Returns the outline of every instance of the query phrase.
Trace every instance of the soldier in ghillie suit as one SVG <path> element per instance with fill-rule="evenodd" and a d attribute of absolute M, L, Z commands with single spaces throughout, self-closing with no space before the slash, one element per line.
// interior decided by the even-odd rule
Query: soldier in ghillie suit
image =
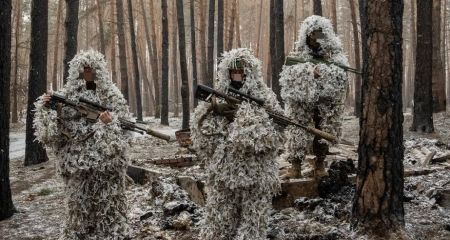
<path fill-rule="evenodd" d="M 330 20 L 319 16 L 311 16 L 306 18 L 300 28 L 298 40 L 295 44 L 293 49 L 289 55 L 303 60 L 302 62 L 292 66 L 284 66 L 280 75 L 281 96 L 285 103 L 285 114 L 302 124 L 314 127 L 339 137 L 341 133 L 341 124 L 348 81 L 347 74 L 341 66 L 348 66 L 347 59 L 343 52 L 341 41 L 335 34 Z M 298 127 L 291 126 L 286 129 L 286 140 L 284 158 L 293 164 L 288 177 L 301 177 L 301 165 L 305 157 L 308 147 L 312 145 L 313 152 L 316 157 L 314 164 L 314 175 L 318 177 L 325 174 L 324 165 L 324 160 L 329 149 L 329 143 L 322 139 L 314 137 Z"/>
<path fill-rule="evenodd" d="M 279 190 L 278 167 L 276 160 L 279 150 L 282 146 L 281 138 L 265 110 L 255 104 L 244 102 L 237 106 L 218 100 L 213 99 L 212 103 L 200 103 L 196 109 L 191 124 L 193 145 L 197 152 L 200 160 L 204 162 L 207 174 L 207 200 L 205 210 L 205 217 L 200 239 L 209 240 L 228 240 L 232 239 L 247 240 L 255 240 L 266 239 L 268 216 L 273 195 Z M 261 62 L 253 56 L 249 49 L 242 48 L 225 52 L 218 67 L 218 78 L 214 89 L 226 93 L 230 86 L 258 99 L 265 99 L 265 104 L 269 109 L 281 111 L 275 95 L 264 83 L 261 76 Z"/>
<path fill-rule="evenodd" d="M 112 109 L 112 112 L 102 112 L 97 121 L 90 121 L 73 108 L 59 104 L 50 108 L 50 96 L 46 94 L 40 97 L 36 103 L 36 111 L 34 123 L 36 139 L 47 146 L 53 149 L 57 157 L 58 171 L 66 184 L 65 191 L 68 213 L 64 229 L 60 239 L 127 239 L 129 232 L 127 221 L 127 208 L 125 192 L 126 186 L 126 170 L 128 162 L 124 155 L 125 150 L 128 146 L 128 140 L 119 124 L 119 117 L 127 118 L 129 113 L 126 101 L 119 90 L 111 81 L 103 55 L 93 50 L 89 50 L 76 55 L 70 63 L 69 74 L 66 85 L 57 93 L 76 103 L 81 97 Z"/>

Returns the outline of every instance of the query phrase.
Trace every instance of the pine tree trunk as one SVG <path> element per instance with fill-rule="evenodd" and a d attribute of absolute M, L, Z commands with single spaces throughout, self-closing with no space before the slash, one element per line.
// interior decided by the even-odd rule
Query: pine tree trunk
<path fill-rule="evenodd" d="M 64 65 L 63 82 L 66 83 L 68 75 L 69 65 L 68 63 L 73 59 L 77 52 L 77 48 L 78 42 L 77 43 L 78 27 L 79 22 L 78 20 L 79 4 L 79 0 L 65 0 L 66 4 L 65 30 L 65 50 Z"/>
<path fill-rule="evenodd" d="M 59 49 L 59 44 L 60 26 L 60 22 L 62 10 L 62 0 L 58 0 L 57 15 L 56 28 L 56 32 L 54 40 L 54 47 L 53 64 L 52 69 L 53 67 L 52 78 L 52 91 L 56 91 L 58 87 L 57 80 L 58 57 Z"/>
<path fill-rule="evenodd" d="M 224 50 L 224 0 L 217 0 L 218 2 L 217 6 L 218 4 L 217 11 L 218 11 L 217 15 L 217 56 L 216 56 L 218 60 L 220 58 Z"/>
<path fill-rule="evenodd" d="M 173 2 L 172 21 L 171 30 L 172 28 L 172 56 L 171 60 L 174 70 L 170 71 L 172 72 L 172 81 L 173 85 L 172 89 L 173 101 L 174 117 L 179 117 L 179 91 L 178 62 L 178 30 L 177 23 L 178 25 L 177 14 L 177 9 L 176 2 Z"/>
<path fill-rule="evenodd" d="M 116 61 L 116 26 L 115 21 L 116 23 L 115 12 L 115 0 L 111 0 L 111 23 L 112 21 L 111 28 L 112 29 L 111 36 L 111 65 L 112 77 L 112 81 L 117 85 L 119 84 L 117 80 Z"/>
<path fill-rule="evenodd" d="M 433 31 L 432 36 L 433 46 L 432 50 L 433 56 L 432 62 L 433 62 L 432 84 L 433 98 L 433 112 L 441 112 L 446 110 L 445 74 L 444 65 L 442 60 L 441 49 L 441 0 L 432 0 L 433 4 L 433 10 L 432 17 L 433 15 L 432 26 Z"/>
<path fill-rule="evenodd" d="M 351 17 L 353 32 L 354 43 L 355 57 L 355 65 L 356 69 L 360 70 L 361 69 L 360 48 L 360 44 L 358 26 L 356 15 L 356 7 L 355 0 L 349 0 L 349 2 L 351 13 Z M 362 109 L 361 100 L 361 76 L 357 74 L 357 75 L 353 76 L 355 77 L 354 95 L 355 99 L 355 103 L 354 112 L 355 116 L 360 117 L 361 115 L 361 107 Z"/>
<path fill-rule="evenodd" d="M 262 18 L 262 12 L 264 1 L 262 0 L 260 0 L 259 7 L 259 16 L 258 18 L 259 20 L 257 34 L 257 40 L 255 54 L 257 57 L 258 59 L 260 56 L 259 51 L 261 43 L 261 31 L 263 19 Z M 239 26 L 236 27 L 239 28 Z"/>
<path fill-rule="evenodd" d="M 274 8 L 273 12 L 274 20 L 274 29 L 273 27 L 274 41 L 275 45 L 271 45 L 274 49 L 273 48 L 274 53 L 271 60 L 272 64 L 272 76 L 271 81 L 272 85 L 272 89 L 277 96 L 278 101 L 281 103 L 282 101 L 280 93 L 279 76 L 283 66 L 285 58 L 284 43 L 284 20 L 283 1 L 274 0 Z M 271 22 L 272 25 L 272 19 Z"/>
<path fill-rule="evenodd" d="M 0 2 L 0 28 L 0 52 L 3 54 L 0 54 L 0 149 L 2 149 L 0 152 L 0 221 L 8 218 L 12 216 L 14 212 L 14 207 L 12 199 L 9 176 L 9 151 L 8 151 L 10 143 L 9 134 L 10 100 L 10 81 L 11 59 L 11 15 L 12 9 L 11 0 L 4 0 Z"/>
<path fill-rule="evenodd" d="M 105 54 L 105 45 L 104 28 L 103 23 L 102 8 L 100 4 L 100 0 L 96 0 L 97 10 L 99 27 L 100 43 L 100 49 L 102 54 Z"/>
<path fill-rule="evenodd" d="M 208 68 L 207 59 L 207 53 L 206 48 L 207 44 L 206 39 L 206 28 L 207 30 L 206 23 L 206 0 L 200 0 L 200 35 L 199 39 L 200 51 L 200 57 L 201 67 L 200 65 L 201 73 L 201 83 L 206 83 L 208 78 L 208 73 L 207 66 Z"/>
<path fill-rule="evenodd" d="M 410 69 L 409 68 L 410 73 L 409 86 L 407 90 L 408 94 L 407 95 L 407 107 L 412 107 L 413 98 L 414 94 L 415 70 L 416 62 L 415 63 L 417 45 L 416 22 L 416 0 L 411 0 L 411 13 L 410 17 L 411 27 L 411 48 L 410 55 L 411 53 L 410 60 L 411 58 Z"/>
<path fill-rule="evenodd" d="M 190 11 L 191 11 L 190 15 L 191 35 L 191 44 L 192 64 L 192 89 L 196 89 L 198 81 L 197 66 L 197 57 L 196 46 L 196 42 L 195 13 L 195 2 L 194 0 L 190 0 Z M 197 98 L 194 98 L 194 107 L 196 107 L 198 103 L 198 102 Z"/>
<path fill-rule="evenodd" d="M 15 38 L 15 52 L 14 57 L 15 55 L 14 70 L 14 79 L 12 91 L 13 98 L 12 111 L 12 115 L 11 119 L 12 123 L 17 123 L 18 121 L 18 84 L 19 78 L 18 74 L 19 74 L 18 68 L 19 70 L 19 49 L 21 25 L 22 13 L 21 4 L 22 0 L 18 0 L 17 3 L 16 23 Z"/>
<path fill-rule="evenodd" d="M 131 0 L 128 0 L 128 13 L 129 27 L 131 39 L 130 38 L 131 44 L 132 55 L 134 70 L 134 83 L 136 99 L 137 111 L 137 120 L 143 121 L 142 120 L 142 102 L 141 89 L 140 76 L 138 63 L 138 59 L 136 45 L 136 37 L 134 23 L 133 11 L 132 2 Z"/>
<path fill-rule="evenodd" d="M 154 95 L 152 89 L 152 85 L 148 77 L 148 73 L 146 65 L 147 64 L 145 60 L 145 54 L 140 54 L 138 55 L 139 59 L 139 63 L 141 71 L 143 77 L 144 87 L 145 91 L 147 91 L 149 96 L 148 97 L 149 102 L 148 105 L 149 112 L 147 114 L 151 116 L 151 115 L 155 114 L 153 112 L 155 108 L 155 100 Z M 141 39 L 138 43 L 138 48 L 140 53 L 143 53 L 144 51 L 142 46 L 145 46 Z"/>
<path fill-rule="evenodd" d="M 169 83 L 168 76 L 169 72 L 168 57 L 168 50 L 169 46 L 168 41 L 169 41 L 168 36 L 168 25 L 167 4 L 167 0 L 161 0 L 162 20 L 162 86 L 161 95 L 162 99 L 161 104 L 162 102 L 161 111 L 161 124 L 165 125 L 169 125 L 169 119 L 168 121 L 169 116 L 168 95 L 168 81 Z"/>
<path fill-rule="evenodd" d="M 156 104 L 155 113 L 155 117 L 158 118 L 161 116 L 161 88 L 160 83 L 161 75 L 159 72 L 159 64 L 160 66 L 159 60 L 157 46 L 158 41 L 157 40 L 156 30 L 157 26 L 155 15 L 154 6 L 154 1 L 150 1 L 150 16 L 152 21 L 150 27 L 151 25 L 151 38 L 152 36 L 151 46 L 152 54 L 150 55 L 151 59 L 151 62 L 152 76 L 155 92 L 155 106 Z"/>
<path fill-rule="evenodd" d="M 147 45 L 147 48 L 148 54 L 151 60 L 150 62 L 156 61 L 157 64 L 157 58 L 156 60 L 154 59 L 153 44 L 150 37 L 150 33 L 148 21 L 147 14 L 145 6 L 143 2 L 143 0 L 140 0 L 140 5 L 142 10 L 145 36 Z M 154 64 L 150 64 L 151 66 L 152 76 L 153 82 L 157 81 L 158 75 L 159 75 L 158 70 L 158 66 Z M 159 117 L 159 108 L 160 110 L 159 101 L 155 97 L 153 102 L 154 106 L 154 109 L 156 117 Z M 158 90 L 155 87 L 155 95 Z M 159 97 L 159 93 L 157 96 Z"/>
<path fill-rule="evenodd" d="M 433 49 L 432 32 L 432 1 L 425 1 L 417 0 L 417 36 L 415 76 L 414 90 L 413 122 L 410 131 L 416 131 L 430 133 L 434 131 L 432 105 L 432 81 L 431 83 L 433 67 L 432 53 L 429 49 Z"/>
<path fill-rule="evenodd" d="M 33 0 L 31 12 L 31 34 L 30 57 L 30 68 L 28 82 L 28 104 L 27 109 L 26 132 L 25 163 L 23 163 L 27 166 L 44 162 L 48 160 L 46 152 L 42 145 L 35 140 L 33 124 L 34 114 L 34 103 L 38 97 L 46 92 L 47 78 L 47 51 L 48 29 L 48 1 Z"/>
<path fill-rule="evenodd" d="M 269 34 L 269 58 L 267 70 L 267 84 L 270 88 L 271 85 L 272 79 L 273 76 L 272 73 L 274 58 L 276 55 L 276 37 L 275 28 L 276 24 L 275 7 L 274 2 L 275 4 L 275 0 L 270 0 L 270 4 L 269 8 L 270 13 Z"/>
<path fill-rule="evenodd" d="M 313 11 L 314 15 L 317 15 L 322 16 L 322 7 L 321 0 L 313 0 Z"/>
<path fill-rule="evenodd" d="M 359 155 L 356 188 L 352 212 L 353 225 L 383 236 L 393 230 L 404 227 L 403 188 L 404 184 L 403 173 L 403 158 L 404 152 L 402 122 L 403 122 L 401 93 L 402 73 L 402 28 L 403 0 L 386 1 L 382 0 L 372 0 L 360 2 L 363 43 L 363 76 L 364 80 L 362 97 L 364 102 L 360 124 L 360 139 L 358 151 Z M 376 29 L 383 29 L 383 31 L 376 31 Z M 383 86 L 382 91 L 378 86 Z"/>
<path fill-rule="evenodd" d="M 214 30 L 214 26 L 215 6 L 215 0 L 210 0 L 209 3 L 209 9 L 208 30 L 208 54 L 207 58 L 208 64 L 208 69 L 207 67 L 208 75 L 206 80 L 204 83 L 208 86 L 212 87 L 214 82 Z"/>
<path fill-rule="evenodd" d="M 116 0 L 117 27 L 118 36 L 119 54 L 120 73 L 121 83 L 121 91 L 125 99 L 129 102 L 129 98 L 128 77 L 128 73 L 127 69 L 128 69 L 126 58 L 127 58 L 126 51 L 124 29 L 124 25 L 123 6 L 123 2 L 118 0 Z"/>
<path fill-rule="evenodd" d="M 235 17 L 236 24 L 235 22 L 236 28 L 236 35 L 237 47 L 240 48 L 242 47 L 241 37 L 240 30 L 240 16 L 239 5 L 239 1 L 237 1 L 236 4 L 236 19 Z"/>
<path fill-rule="evenodd" d="M 237 0 L 234 0 L 232 4 L 231 15 L 231 20 L 229 30 L 228 38 L 228 42 L 227 51 L 231 50 L 233 48 L 233 44 L 235 28 L 236 10 Z"/>
<path fill-rule="evenodd" d="M 186 50 L 184 22 L 183 0 L 176 0 L 177 7 L 178 25 L 179 47 L 180 62 L 181 76 L 181 90 L 183 119 L 182 120 L 182 129 L 186 129 L 189 128 L 190 111 L 189 104 L 189 94 L 188 73 L 187 69 Z"/>
<path fill-rule="evenodd" d="M 331 11 L 333 26 L 335 32 L 336 34 L 338 29 L 337 26 L 337 11 L 336 0 L 332 0 L 331 3 Z"/>

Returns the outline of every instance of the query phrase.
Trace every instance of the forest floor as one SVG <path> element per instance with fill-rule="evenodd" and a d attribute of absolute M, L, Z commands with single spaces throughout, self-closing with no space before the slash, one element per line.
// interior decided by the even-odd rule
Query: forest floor
<path fill-rule="evenodd" d="M 129 216 L 133 239 L 198 239 L 199 228 L 202 220 L 203 208 L 190 200 L 188 194 L 177 185 L 175 176 L 182 174 L 194 176 L 199 179 L 205 178 L 199 166 L 194 166 L 177 169 L 149 164 L 150 159 L 174 156 L 180 153 L 177 143 L 169 143 L 146 136 L 136 136 L 129 154 L 132 164 L 163 171 L 167 174 L 156 181 L 142 185 L 131 184 L 127 192 L 130 206 Z M 438 169 L 429 173 L 405 178 L 405 231 L 399 235 L 404 239 L 450 239 L 450 170 L 448 161 L 443 163 L 428 165 L 422 161 L 433 153 L 435 159 L 450 154 L 450 113 L 435 114 L 434 118 L 436 134 L 411 133 L 408 129 L 411 123 L 411 115 L 406 112 L 404 125 L 405 153 L 405 171 L 415 170 L 424 173 L 423 169 Z M 64 186 L 55 169 L 55 157 L 50 154 L 50 161 L 30 167 L 23 167 L 24 147 L 24 125 L 13 126 L 11 134 L 11 150 L 10 177 L 14 203 L 18 212 L 11 218 L 0 222 L 0 239 L 57 239 L 65 218 L 64 207 Z M 350 182 L 338 191 L 322 197 L 297 199 L 292 207 L 279 210 L 272 210 L 268 235 L 268 239 L 370 239 L 374 237 L 350 230 L 350 214 L 354 189 L 354 185 Z M 357 144 L 359 131 L 358 119 L 348 116 L 344 122 L 344 138 Z M 180 125 L 180 118 L 171 118 L 170 127 L 161 127 L 155 119 L 149 119 L 150 126 L 172 134 Z M 356 160 L 356 152 L 346 150 L 347 158 Z"/>

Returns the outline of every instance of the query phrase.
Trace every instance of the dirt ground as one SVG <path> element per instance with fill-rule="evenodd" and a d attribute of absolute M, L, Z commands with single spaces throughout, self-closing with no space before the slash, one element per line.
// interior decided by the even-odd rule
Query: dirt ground
<path fill-rule="evenodd" d="M 188 194 L 180 188 L 172 176 L 181 172 L 166 167 L 150 165 L 149 160 L 157 158 L 174 156 L 180 152 L 176 143 L 169 143 L 146 136 L 136 136 L 129 154 L 132 164 L 150 168 L 167 170 L 170 175 L 145 185 L 131 184 L 128 191 L 130 211 L 129 215 L 133 239 L 198 239 L 198 234 L 202 219 L 203 208 L 190 201 Z M 64 186 L 55 169 L 55 159 L 51 154 L 49 162 L 30 167 L 23 167 L 23 155 L 19 154 L 20 146 L 15 144 L 15 158 L 11 159 L 10 171 L 13 200 L 18 212 L 12 218 L 0 222 L 0 239 L 57 239 L 65 218 L 64 207 Z M 272 210 L 268 238 L 270 239 L 370 239 L 375 238 L 350 229 L 350 214 L 354 187 L 350 183 L 337 192 L 322 198 L 301 198 L 296 200 L 294 206 L 281 210 Z M 403 239 L 450 239 L 450 170 L 441 170 L 424 175 L 405 178 L 405 230 L 401 235 Z M 411 115 L 406 112 L 404 125 L 405 151 L 405 169 L 421 169 L 422 159 L 434 150 L 436 158 L 450 153 L 450 114 L 439 114 L 434 116 L 436 133 L 431 135 L 412 133 L 408 131 L 411 121 Z M 347 116 L 344 123 L 344 138 L 357 144 L 359 131 L 359 119 Z M 148 119 L 151 126 L 169 133 L 180 126 L 180 119 L 171 118 L 171 128 L 159 126 L 155 119 Z M 198 165 L 180 170 L 184 173 L 201 175 Z M 23 134 L 23 126 L 15 126 L 13 133 L 20 138 Z M 438 165 L 442 167 L 449 166 L 448 162 Z"/>

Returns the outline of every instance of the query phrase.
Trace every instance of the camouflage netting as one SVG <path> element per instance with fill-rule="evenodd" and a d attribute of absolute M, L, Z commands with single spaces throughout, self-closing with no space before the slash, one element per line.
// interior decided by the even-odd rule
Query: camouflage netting
<path fill-rule="evenodd" d="M 278 169 L 276 158 L 282 145 L 281 135 L 276 130 L 265 110 L 249 103 L 244 103 L 239 106 L 233 122 L 219 115 L 209 114 L 199 127 L 199 121 L 206 112 L 209 104 L 201 102 L 196 109 L 191 123 L 193 143 L 200 160 L 204 162 L 208 176 L 207 181 L 207 202 L 205 208 L 205 217 L 200 239 L 266 239 L 268 216 L 271 205 L 272 196 L 279 190 Z M 266 106 L 273 110 L 281 110 L 277 102 L 275 94 L 266 86 L 261 77 L 261 64 L 248 49 L 235 49 L 224 53 L 218 68 L 218 80 L 215 85 L 216 89 L 226 92 L 230 82 L 228 69 L 239 59 L 246 63 L 244 69 L 246 79 L 241 91 L 255 97 L 266 100 Z"/>
<path fill-rule="evenodd" d="M 123 239 L 128 236 L 127 209 L 125 191 L 126 170 L 128 162 L 124 155 L 129 142 L 120 127 L 118 118 L 123 117 L 127 118 L 129 114 L 126 102 L 118 88 L 113 84 L 109 76 L 104 56 L 96 51 L 91 50 L 79 52 L 70 63 L 69 75 L 65 87 L 56 93 L 76 102 L 82 97 L 113 109 L 111 114 L 113 119 L 111 123 L 105 124 L 99 120 L 95 122 L 89 122 L 70 107 L 63 107 L 59 117 L 56 111 L 45 107 L 41 96 L 35 104 L 36 110 L 34 124 L 36 139 L 47 146 L 52 148 L 58 158 L 58 169 L 66 183 L 66 188 L 68 215 L 65 228 L 60 239 Z M 89 66 L 96 71 L 96 91 L 86 90 L 85 80 L 79 78 L 84 66 Z"/>
<path fill-rule="evenodd" d="M 321 119 L 318 127 L 323 130 L 339 137 L 341 133 L 341 120 L 344 109 L 344 102 L 348 83 L 347 74 L 343 69 L 334 65 L 318 64 L 317 65 L 321 75 L 315 79 L 314 75 L 314 71 L 316 64 L 308 62 L 298 64 L 291 66 L 284 66 L 280 76 L 281 96 L 285 103 L 285 111 L 286 115 L 305 125 L 314 126 L 313 116 L 316 115 Z M 341 43 L 339 39 L 335 34 L 330 20 L 319 16 L 309 16 L 302 24 L 300 28 L 298 40 L 295 44 L 294 48 L 289 55 L 303 59 L 308 60 L 313 58 L 312 51 L 307 44 L 307 35 L 316 30 L 321 30 L 324 35 L 324 39 L 319 39 L 321 51 L 326 61 L 348 66 L 347 59 L 343 52 Z M 282 156 L 287 160 L 293 162 L 300 162 L 304 160 L 306 150 L 313 137 L 302 129 L 290 126 L 286 130 L 286 153 Z M 320 140 L 322 144 L 327 144 L 324 140 Z"/>

